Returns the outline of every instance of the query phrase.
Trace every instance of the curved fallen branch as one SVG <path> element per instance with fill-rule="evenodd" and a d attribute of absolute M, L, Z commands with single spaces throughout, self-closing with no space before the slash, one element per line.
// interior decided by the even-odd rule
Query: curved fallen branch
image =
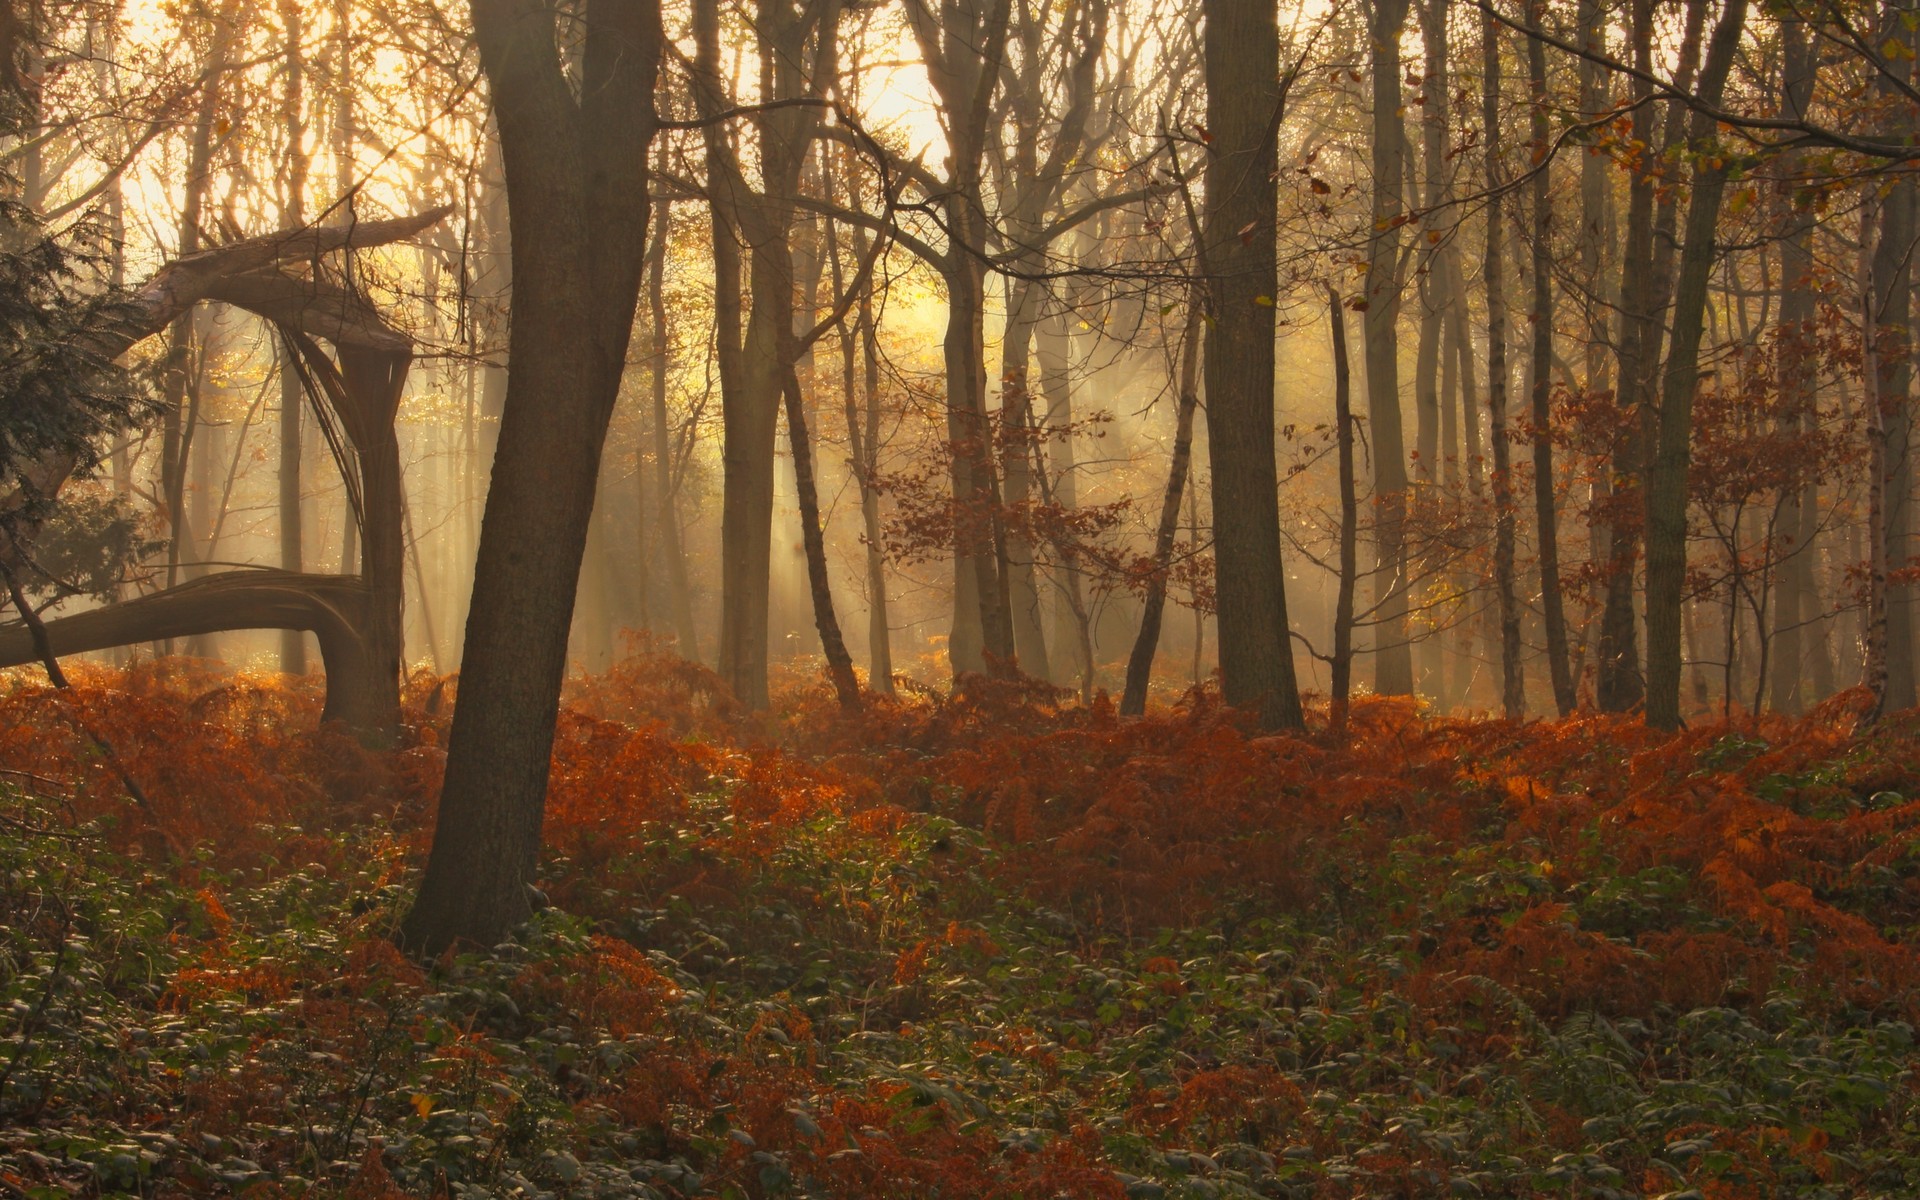
<path fill-rule="evenodd" d="M 339 720 L 358 730 L 391 729 L 398 709 L 395 681 L 384 678 L 362 633 L 372 617 L 373 589 L 357 577 L 251 568 L 210 575 L 161 592 L 46 621 L 43 626 L 53 654 L 64 656 L 159 640 L 259 629 L 291 629 L 314 633 L 319 642 L 328 678 L 325 720 Z M 21 624 L 0 628 L 0 668 L 40 661 L 30 629 Z"/>

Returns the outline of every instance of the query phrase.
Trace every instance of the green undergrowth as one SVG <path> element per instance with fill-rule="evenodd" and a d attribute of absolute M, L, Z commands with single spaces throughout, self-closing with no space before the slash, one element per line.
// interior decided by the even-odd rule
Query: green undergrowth
<path fill-rule="evenodd" d="M 1069 890 L 1021 887 L 1032 851 L 934 811 L 818 810 L 767 826 L 742 816 L 737 781 L 719 768 L 672 811 L 585 861 L 553 858 L 544 882 L 555 903 L 502 946 L 416 965 L 391 947 L 419 844 L 382 821 L 266 833 L 289 854 L 232 865 L 213 847 L 182 863 L 18 790 L 0 791 L 0 1193 L 46 1200 L 75 1196 L 930 1197 L 1902 1197 L 1920 1194 L 1914 995 L 1902 970 L 1914 868 L 1891 820 L 1850 852 L 1867 865 L 1800 892 L 1704 887 L 1700 870 L 1623 850 L 1616 808 L 1530 820 L 1524 790 L 1458 785 L 1460 811 L 1432 828 L 1335 827 L 1301 900 L 1226 882 L 1205 914 L 1164 928 L 1136 909 L 1120 920 Z M 1748 793 L 1805 823 L 1866 820 L 1906 804 L 1885 789 L 1854 795 L 1859 763 L 1837 759 L 1752 777 Z M 1755 752 L 1721 739 L 1690 760 L 1702 778 L 1739 770 Z"/>

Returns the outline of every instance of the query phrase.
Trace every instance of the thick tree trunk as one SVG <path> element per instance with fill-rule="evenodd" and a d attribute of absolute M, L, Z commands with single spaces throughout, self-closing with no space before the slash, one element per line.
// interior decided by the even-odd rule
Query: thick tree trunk
<path fill-rule="evenodd" d="M 978 259 L 962 245 L 981 251 L 984 239 L 974 212 L 966 201 L 955 197 L 945 207 L 955 246 L 950 252 L 945 275 L 948 297 L 948 326 L 943 345 L 947 392 L 947 419 L 957 536 L 955 551 L 955 611 L 948 652 L 954 673 L 1008 674 L 1017 668 L 1017 652 L 1013 639 L 1009 582 L 1001 568 L 1006 551 L 992 432 L 986 408 L 985 319 L 985 272 Z"/>
<path fill-rule="evenodd" d="M 1877 396 L 1884 426 L 1884 532 L 1886 563 L 1889 571 L 1905 567 L 1911 554 L 1913 472 L 1912 461 L 1912 385 L 1915 342 L 1911 332 L 1913 279 L 1912 260 L 1920 224 L 1920 196 L 1910 172 L 1895 173 L 1880 199 L 1880 225 L 1872 266 L 1873 308 L 1867 336 L 1876 338 Z M 1913 587 L 1889 578 L 1885 603 L 1885 711 L 1903 711 L 1916 705 Z M 1880 13 L 1881 35 L 1889 65 L 1901 78 L 1880 81 L 1885 102 L 1901 114 L 1888 131 L 1891 140 L 1911 142 L 1920 126 L 1902 89 L 1912 81 L 1916 11 L 1913 0 L 1888 0 Z"/>
<path fill-rule="evenodd" d="M 1880 292 L 1883 281 L 1875 270 L 1885 243 L 1875 239 L 1875 223 L 1883 239 L 1889 226 L 1887 217 L 1871 199 L 1863 209 L 1861 233 L 1866 281 L 1862 296 L 1863 363 L 1862 367 L 1864 427 L 1868 453 L 1868 504 L 1865 525 L 1867 555 L 1864 606 L 1862 616 L 1862 684 L 1870 698 L 1864 724 L 1872 725 L 1889 710 L 1888 611 L 1888 506 L 1889 452 L 1887 408 L 1879 389 L 1893 372 L 1884 364 L 1885 342 L 1878 327 Z"/>
<path fill-rule="evenodd" d="M 649 212 L 647 154 L 655 126 L 653 96 L 662 39 L 657 3 L 591 1 L 585 14 L 578 100 L 559 60 L 554 14 L 534 0 L 473 0 L 474 26 L 499 128 L 511 205 L 514 290 L 507 399 L 482 529 L 463 665 L 433 846 L 419 894 L 401 929 L 403 942 L 434 953 L 460 940 L 493 946 L 531 912 L 548 773 L 572 608 L 606 431 L 620 384 L 639 291 Z"/>
<path fill-rule="evenodd" d="M 1376 528 L 1374 649 L 1375 689 L 1381 695 L 1410 695 L 1414 686 L 1409 624 L 1408 564 L 1405 544 L 1408 482 L 1399 391 L 1398 334 L 1401 283 L 1398 268 L 1405 199 L 1400 40 L 1409 0 L 1373 0 L 1369 33 L 1372 53 L 1372 231 L 1369 245 L 1363 325 Z"/>
<path fill-rule="evenodd" d="M 1651 181 L 1636 170 L 1632 187 L 1623 263 L 1629 278 L 1623 291 L 1618 377 L 1621 421 L 1612 441 L 1607 527 L 1607 564 L 1604 577 L 1604 599 L 1596 662 L 1596 698 L 1600 711 L 1618 713 L 1636 709 L 1644 699 L 1644 684 L 1640 669 L 1634 583 L 1643 523 L 1644 506 L 1641 481 L 1644 408 L 1636 386 L 1644 337 L 1639 328 L 1648 314 L 1641 304 L 1651 240 Z M 1634 125 L 1651 124 L 1636 113 Z M 1652 0 L 1637 0 L 1650 8 Z"/>
<path fill-rule="evenodd" d="M 1011 0 L 949 0 L 938 7 L 908 4 L 907 11 L 944 120 L 948 153 L 946 192 L 940 204 L 948 247 L 937 265 L 946 288 L 948 321 L 943 346 L 954 527 L 954 613 L 947 651 L 954 674 L 1009 673 L 1017 668 L 996 456 L 986 406 L 988 385 L 984 339 L 986 226 L 982 163 L 988 147 L 995 97 L 1001 85 L 1011 21 Z"/>
<path fill-rule="evenodd" d="M 1204 51 L 1211 158 L 1205 199 L 1206 257 L 1202 267 L 1210 282 L 1210 323 L 1204 348 L 1213 503 L 1217 612 L 1224 699 L 1231 705 L 1256 711 L 1264 728 L 1303 728 L 1290 641 L 1279 525 L 1275 455 L 1275 296 L 1277 292 L 1277 124 L 1281 116 L 1277 14 L 1274 0 L 1207 0 Z"/>
<path fill-rule="evenodd" d="M 1660 314 L 1665 305 L 1671 268 L 1675 205 L 1671 189 L 1661 189 L 1659 170 L 1681 133 L 1679 105 L 1668 113 L 1664 136 L 1656 133 L 1651 83 L 1635 81 L 1632 137 L 1642 145 L 1653 146 L 1657 135 L 1662 153 L 1638 155 L 1629 178 L 1629 210 L 1623 251 L 1617 382 L 1622 423 L 1613 446 L 1613 486 L 1609 506 L 1609 560 L 1597 666 L 1597 699 L 1602 712 L 1627 712 L 1642 705 L 1647 688 L 1640 664 L 1635 597 L 1635 570 L 1645 538 L 1645 472 L 1653 432 L 1662 332 Z M 1634 64 L 1646 79 L 1653 66 L 1655 0 L 1633 0 L 1631 30 Z M 1676 83 L 1685 88 L 1697 63 L 1704 18 L 1704 0 L 1690 0 Z"/>
<path fill-rule="evenodd" d="M 1579 304 L 1584 318 L 1583 370 L 1579 385 L 1589 407 L 1612 387 L 1608 313 L 1620 309 L 1620 294 L 1606 279 L 1606 265 L 1614 238 L 1614 213 L 1608 176 L 1612 166 L 1604 155 L 1590 153 L 1580 156 Z M 1607 580 L 1611 562 L 1612 467 L 1609 460 L 1590 470 L 1586 523 L 1588 535 L 1588 568 L 1594 579 Z M 1581 120 L 1599 120 L 1610 108 L 1609 78 L 1601 63 L 1583 60 L 1579 65 Z M 1605 52 L 1611 14 L 1600 0 L 1580 0 L 1576 12 L 1580 44 L 1591 52 Z M 1577 691 L 1586 673 L 1586 658 L 1603 624 L 1589 602 L 1577 635 L 1571 674 Z"/>
<path fill-rule="evenodd" d="M 1728 173 L 1724 157 L 1714 156 L 1715 123 L 1711 115 L 1693 114 L 1689 140 L 1701 164 L 1694 174 L 1674 295 L 1671 339 L 1660 397 L 1657 438 L 1647 485 L 1647 722 L 1655 728 L 1672 729 L 1680 726 L 1681 610 L 1684 605 L 1688 495 L 1692 405 L 1699 378 L 1698 357 L 1703 335 L 1707 288 L 1715 256 L 1715 234 Z M 1728 0 L 1713 34 L 1701 73 L 1700 96 L 1707 105 L 1718 106 L 1745 26 L 1747 0 Z"/>
<path fill-rule="evenodd" d="M 1455 365 L 1458 376 L 1456 419 L 1461 440 L 1458 466 L 1464 476 L 1466 495 L 1476 513 L 1485 495 L 1486 458 L 1481 428 L 1476 351 L 1469 320 L 1468 296 L 1462 266 L 1462 250 L 1451 246 L 1442 260 L 1448 295 L 1446 325 L 1450 359 Z M 1454 677 L 1448 690 L 1454 704 L 1470 703 L 1473 682 L 1477 675 L 1476 637 L 1484 640 L 1485 622 L 1475 613 L 1459 623 L 1454 656 Z M 1456 570 L 1455 586 L 1462 595 L 1473 595 L 1484 581 L 1467 569 Z"/>

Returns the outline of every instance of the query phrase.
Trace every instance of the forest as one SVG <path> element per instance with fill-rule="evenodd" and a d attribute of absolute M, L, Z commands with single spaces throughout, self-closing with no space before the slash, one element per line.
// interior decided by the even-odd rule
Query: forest
<path fill-rule="evenodd" d="M 0 1197 L 1200 1200 L 1235 1197 L 1899 1198 L 1920 1195 L 1920 550 L 1913 461 L 1920 231 L 1920 0 L 0 0 Z"/>

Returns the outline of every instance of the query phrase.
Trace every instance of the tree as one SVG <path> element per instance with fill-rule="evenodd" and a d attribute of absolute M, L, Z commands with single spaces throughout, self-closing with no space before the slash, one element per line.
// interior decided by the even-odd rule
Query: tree
<path fill-rule="evenodd" d="M 1719 214 L 1730 169 L 1729 153 L 1717 144 L 1715 118 L 1703 109 L 1691 115 L 1688 146 L 1696 164 L 1674 294 L 1672 332 L 1659 400 L 1656 441 L 1647 485 L 1647 722 L 1657 728 L 1676 728 L 1680 723 L 1681 621 L 1685 587 L 1689 457 L 1692 403 L 1699 380 L 1699 355 Z M 1716 24 L 1701 72 L 1700 97 L 1709 107 L 1719 105 L 1745 27 L 1746 0 L 1729 0 Z"/>
<path fill-rule="evenodd" d="M 552 739 L 566 660 L 567 638 L 606 432 L 620 385 L 638 299 L 649 214 L 649 146 L 657 125 L 653 98 L 663 37 L 656 0 L 587 0 L 563 50 L 560 14 L 534 0 L 472 0 L 472 17 L 501 143 L 510 215 L 514 287 L 507 389 L 500 438 L 483 520 L 445 781 L 426 874 L 400 934 L 407 945 L 431 953 L 464 939 L 491 946 L 531 912 Z M 577 94 L 564 56 L 579 55 Z"/>
<path fill-rule="evenodd" d="M 1487 205 L 1483 279 L 1487 309 L 1489 440 L 1491 444 L 1491 489 L 1495 513 L 1494 584 L 1498 600 L 1502 711 L 1508 720 L 1518 720 L 1524 715 L 1525 704 L 1519 607 L 1515 581 L 1516 520 L 1508 422 L 1507 316 L 1503 274 L 1501 203 L 1503 176 L 1500 102 L 1502 83 L 1498 27 L 1490 13 L 1483 13 L 1481 25 L 1483 62 L 1482 113 L 1487 182 L 1491 196 Z"/>
<path fill-rule="evenodd" d="M 1210 160 L 1207 172 L 1203 272 L 1208 281 L 1209 315 L 1204 360 L 1213 509 L 1219 651 L 1224 699 L 1254 712 L 1265 729 L 1298 729 L 1304 727 L 1292 656 L 1280 538 L 1275 450 L 1275 309 L 1277 290 L 1277 142 L 1284 106 L 1276 0 L 1206 0 L 1204 46 Z"/>
<path fill-rule="evenodd" d="M 1813 279 L 1813 212 L 1807 199 L 1791 194 L 1782 198 L 1781 215 L 1785 228 L 1780 250 L 1781 296 L 1776 342 L 1776 377 L 1782 390 L 1782 413 L 1793 434 L 1804 436 L 1814 428 L 1818 363 L 1811 351 L 1816 307 Z M 1775 609 L 1769 702 L 1776 711 L 1794 713 L 1804 708 L 1807 641 L 1802 632 L 1817 618 L 1819 605 L 1814 585 L 1814 540 L 1819 528 L 1818 475 L 1810 471 L 1783 497 L 1781 523 L 1790 544 L 1783 563 Z M 1815 81 L 1810 33 L 1806 21 L 1791 17 L 1783 22 L 1781 89 L 1787 113 L 1803 118 L 1808 115 Z M 1786 156 L 1782 166 L 1788 173 L 1802 169 L 1799 154 Z"/>
<path fill-rule="evenodd" d="M 116 362 L 118 342 L 98 337 L 99 326 L 117 323 L 126 300 L 93 279 L 103 256 L 83 241 L 47 235 L 33 211 L 15 200 L 0 200 L 0 567 L 17 590 L 42 582 L 58 585 L 58 577 L 33 559 L 33 542 L 58 507 L 60 489 L 72 476 L 96 469 L 109 439 L 154 414 L 158 406 Z"/>
<path fill-rule="evenodd" d="M 947 293 L 948 323 L 943 345 L 952 487 L 956 526 L 954 612 L 948 652 L 955 674 L 1011 671 L 1016 663 L 1004 527 L 986 401 L 985 333 L 988 230 L 982 180 L 993 104 L 1004 70 L 1012 0 L 944 0 L 936 12 L 929 0 L 907 0 L 907 12 L 947 125 L 948 177 L 937 187 L 947 239 L 945 252 L 929 258 L 939 268 Z"/>
<path fill-rule="evenodd" d="M 1404 225 L 1406 137 L 1402 114 L 1400 41 L 1408 10 L 1408 0 L 1372 0 L 1369 27 L 1372 61 L 1371 103 L 1373 182 L 1365 303 L 1362 326 L 1377 522 L 1375 576 L 1375 687 L 1383 695 L 1411 694 L 1414 682 L 1408 623 L 1407 495 L 1408 479 L 1399 388 L 1397 329 L 1401 308 L 1400 229 Z"/>
<path fill-rule="evenodd" d="M 714 254 L 717 356 L 722 386 L 725 484 L 722 537 L 722 603 L 718 669 L 738 698 L 753 709 L 767 707 L 769 587 L 777 432 L 786 378 L 799 351 L 793 335 L 796 284 L 791 234 L 802 173 L 820 124 L 820 107 L 808 104 L 783 106 L 756 115 L 760 184 L 750 184 L 730 135 L 718 119 L 729 106 L 721 63 L 721 26 L 718 0 L 696 0 L 693 9 L 696 48 L 693 95 L 703 119 Z M 833 79 L 839 6 L 826 0 L 761 0 L 756 9 L 762 87 L 768 103 L 821 98 Z M 742 321 L 743 282 L 751 305 Z M 747 251 L 746 277 L 742 279 L 742 247 Z"/>
<path fill-rule="evenodd" d="M 137 343 L 173 328 L 200 302 L 221 301 L 249 311 L 277 326 L 317 409 L 333 413 L 332 448 L 348 479 L 354 528 L 364 528 L 367 551 L 353 575 L 341 576 L 250 569 L 205 575 L 145 596 L 45 623 L 53 651 L 64 654 L 241 629 L 297 629 L 316 634 L 329 678 L 323 720 L 338 720 L 370 743 L 390 743 L 398 731 L 403 539 L 400 463 L 393 422 L 413 350 L 411 340 L 390 326 L 368 300 L 319 268 L 332 255 L 412 237 L 448 215 L 443 208 L 404 218 L 288 231 L 208 249 L 170 263 L 113 305 L 93 308 L 77 338 L 101 363 L 117 359 Z M 85 459 L 48 451 L 22 472 L 44 496 L 53 496 Z M 0 631 L 0 666 L 32 661 L 40 655 L 25 629 Z M 316 341 L 333 344 L 331 359 Z"/>
<path fill-rule="evenodd" d="M 1532 343 L 1528 371 L 1533 450 L 1537 553 L 1547 657 L 1557 712 L 1563 717 L 1571 714 L 1576 704 L 1561 581 L 1551 402 L 1553 347 L 1553 288 L 1550 238 L 1552 227 L 1547 166 L 1551 155 L 1545 47 L 1537 37 L 1527 39 L 1532 160 L 1541 166 L 1534 174 L 1530 191 L 1532 308 L 1530 319 Z M 1532 22 L 1537 25 L 1545 6 L 1536 0 L 1529 9 Z"/>

